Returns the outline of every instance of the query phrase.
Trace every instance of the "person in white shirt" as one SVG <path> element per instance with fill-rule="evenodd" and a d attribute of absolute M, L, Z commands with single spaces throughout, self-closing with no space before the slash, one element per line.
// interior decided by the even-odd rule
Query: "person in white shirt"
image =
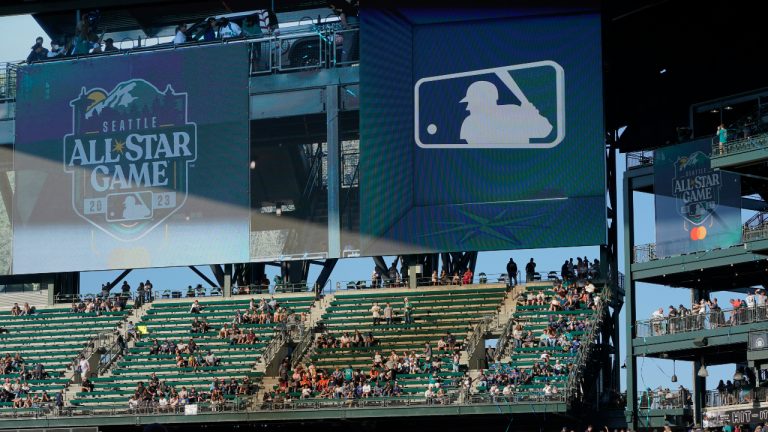
<path fill-rule="evenodd" d="M 584 289 L 586 292 L 591 294 L 595 292 L 596 288 L 594 284 L 593 285 L 591 281 L 589 281 L 584 288 Z"/>
<path fill-rule="evenodd" d="M 219 30 L 219 38 L 224 39 L 231 38 L 239 36 L 242 34 L 242 30 L 238 24 L 231 22 L 226 17 L 222 17 L 218 22 Z"/>
<path fill-rule="evenodd" d="M 370 397 L 371 393 L 371 387 L 370 383 L 366 381 L 362 388 L 362 397 L 366 398 Z"/>
<path fill-rule="evenodd" d="M 746 303 L 748 308 L 754 308 L 756 304 L 755 297 L 753 293 L 749 293 L 746 297 Z"/>
<path fill-rule="evenodd" d="M 79 365 L 81 373 L 81 378 L 84 382 L 89 375 L 90 369 L 90 365 L 87 359 L 83 358 L 80 359 Z"/>
<path fill-rule="evenodd" d="M 659 308 L 651 314 L 651 320 L 653 324 L 654 335 L 658 335 L 662 334 L 662 323 L 664 319 L 663 308 Z"/>
<path fill-rule="evenodd" d="M 552 391 L 552 386 L 548 383 L 544 386 L 543 390 L 545 398 L 546 397 L 552 396 L 553 392 Z"/>
<path fill-rule="evenodd" d="M 175 35 L 173 40 L 173 44 L 175 45 L 179 44 L 184 43 L 187 41 L 187 36 L 186 34 L 187 28 L 186 24 L 180 24 L 180 25 L 176 27 L 176 30 Z"/>

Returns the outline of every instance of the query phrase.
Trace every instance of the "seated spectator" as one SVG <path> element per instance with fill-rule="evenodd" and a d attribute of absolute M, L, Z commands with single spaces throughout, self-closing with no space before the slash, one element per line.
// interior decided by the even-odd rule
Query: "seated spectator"
<path fill-rule="evenodd" d="M 91 382 L 89 378 L 87 378 L 81 382 L 81 392 L 93 392 L 94 388 L 94 386 L 93 382 Z"/>
<path fill-rule="evenodd" d="M 189 313 L 194 314 L 199 314 L 205 308 L 201 305 L 197 299 L 195 299 L 190 308 Z"/>
<path fill-rule="evenodd" d="M 14 316 L 20 316 L 22 311 L 18 304 L 19 303 L 14 303 L 13 307 L 11 309 L 11 315 Z"/>

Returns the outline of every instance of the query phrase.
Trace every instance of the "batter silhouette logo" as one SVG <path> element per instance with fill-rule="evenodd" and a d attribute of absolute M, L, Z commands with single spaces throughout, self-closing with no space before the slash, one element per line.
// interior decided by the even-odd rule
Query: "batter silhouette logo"
<path fill-rule="evenodd" d="M 83 86 L 78 97 L 70 102 L 73 112 L 72 133 L 65 136 L 63 142 L 63 154 L 64 170 L 72 177 L 72 203 L 74 211 L 82 218 L 109 235 L 121 241 L 139 240 L 185 205 L 188 194 L 188 178 L 197 156 L 197 128 L 195 123 L 187 121 L 187 93 L 176 93 L 169 84 L 163 92 L 144 79 L 133 79 L 117 84 L 110 92 L 100 88 L 87 89 Z"/>
<path fill-rule="evenodd" d="M 426 77 L 417 81 L 414 91 L 415 142 L 418 146 L 424 148 L 494 148 L 545 149 L 557 146 L 565 137 L 564 71 L 560 65 L 552 61 L 537 62 Z"/>

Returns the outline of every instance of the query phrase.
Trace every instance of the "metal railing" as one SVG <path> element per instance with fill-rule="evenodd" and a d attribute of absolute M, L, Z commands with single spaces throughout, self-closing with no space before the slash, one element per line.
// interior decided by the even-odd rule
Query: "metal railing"
<path fill-rule="evenodd" d="M 273 361 L 287 340 L 287 335 L 283 332 L 276 332 L 270 340 L 264 350 L 262 354 L 262 358 L 264 362 L 265 368 Z"/>
<path fill-rule="evenodd" d="M 768 402 L 768 388 L 762 387 L 754 388 L 735 388 L 730 391 L 726 390 L 721 391 L 717 390 L 710 390 L 706 392 L 705 401 L 705 407 L 718 407 L 742 404 L 749 404 L 755 402 Z"/>
<path fill-rule="evenodd" d="M 321 409 L 334 408 L 351 409 L 369 407 L 437 406 L 444 405 L 483 405 L 549 403 L 566 402 L 565 394 L 561 393 L 546 395 L 541 391 L 503 395 L 492 395 L 488 393 L 471 394 L 467 395 L 459 390 L 452 390 L 442 396 L 426 398 L 422 395 L 414 396 L 397 396 L 362 398 L 313 398 L 270 401 L 263 404 L 261 409 L 270 410 Z"/>
<path fill-rule="evenodd" d="M 569 402 L 580 398 L 578 397 L 583 395 L 579 389 L 577 392 L 577 384 L 581 388 L 580 382 L 582 379 L 590 358 L 597 345 L 596 343 L 598 332 L 602 325 L 604 319 L 607 315 L 606 310 L 611 300 L 611 291 L 610 287 L 605 287 L 600 294 L 603 298 L 601 302 L 598 310 L 594 313 L 594 317 L 589 324 L 589 329 L 581 340 L 580 346 L 573 361 L 573 365 L 572 373 L 569 374 L 566 386 L 566 390 Z"/>
<path fill-rule="evenodd" d="M 728 141 L 721 146 L 719 142 L 715 138 L 712 147 L 711 157 L 720 157 L 733 154 L 746 152 L 756 150 L 763 150 L 768 149 L 768 133 L 764 133 L 744 138 Z"/>
<path fill-rule="evenodd" d="M 667 389 L 661 390 L 660 389 L 654 390 L 649 389 L 642 392 L 638 392 L 638 407 L 640 410 L 659 409 L 671 409 L 690 408 L 692 404 L 691 392 L 686 389 L 680 389 L 673 391 Z"/>
<path fill-rule="evenodd" d="M 300 364 L 304 357 L 305 353 L 309 350 L 314 346 L 315 339 L 314 334 L 316 333 L 312 330 L 304 332 L 304 333 L 297 344 L 293 351 L 291 359 L 291 366 L 294 368 Z"/>
<path fill-rule="evenodd" d="M 332 25 L 311 26 L 309 30 L 295 31 L 284 29 L 281 34 L 258 38 L 237 37 L 209 42 L 192 42 L 176 45 L 171 42 L 157 44 L 149 46 L 137 46 L 131 41 L 118 42 L 119 47 L 117 51 L 95 54 L 87 54 L 48 59 L 37 63 L 57 62 L 87 58 L 104 57 L 142 52 L 164 51 L 222 44 L 248 43 L 250 75 L 254 75 L 335 67 L 340 66 L 349 66 L 359 63 L 359 55 L 355 55 L 344 57 L 343 51 L 350 41 L 359 41 L 359 28 L 341 29 L 337 23 Z M 24 61 L 0 63 L 0 102 L 15 99 L 17 86 L 17 68 Z M 130 47 L 122 47 L 130 42 Z"/>
<path fill-rule="evenodd" d="M 409 287 L 409 278 L 397 279 L 393 280 L 388 276 L 384 276 L 374 281 L 365 279 L 346 281 L 338 281 L 328 284 L 323 293 L 330 294 L 338 291 L 351 290 L 376 289 L 393 288 L 405 288 Z M 473 276 L 473 280 L 468 284 L 507 284 L 507 273 L 493 274 L 486 274 L 482 272 Z M 439 277 L 436 284 L 430 275 L 417 277 L 417 286 L 421 287 L 438 286 L 460 286 L 464 285 L 460 276 L 457 284 L 450 276 L 444 283 Z"/>
<path fill-rule="evenodd" d="M 656 253 L 656 243 L 650 243 L 648 244 L 638 245 L 634 246 L 633 251 L 633 263 L 644 263 L 659 259 Z"/>
<path fill-rule="evenodd" d="M 0 63 L 0 102 L 15 99 L 16 95 L 17 81 L 17 75 L 18 65 L 13 63 Z"/>
<path fill-rule="evenodd" d="M 742 237 L 742 242 L 748 242 L 761 240 L 768 239 L 768 221 L 763 221 L 760 223 L 743 226 Z"/>
<path fill-rule="evenodd" d="M 626 168 L 629 169 L 639 167 L 649 166 L 653 165 L 654 159 L 654 150 L 645 150 L 643 151 L 631 152 L 627 153 L 626 158 Z"/>
<path fill-rule="evenodd" d="M 465 342 L 467 353 L 467 358 L 472 358 L 472 357 L 479 346 L 483 343 L 485 334 L 490 330 L 495 320 L 498 321 L 498 313 L 493 315 L 485 315 L 482 320 L 473 325 L 471 335 Z"/>
<path fill-rule="evenodd" d="M 668 317 L 638 321 L 635 325 L 635 337 L 649 337 L 727 327 L 757 322 L 768 321 L 768 306 L 757 306 L 753 307 L 744 307 L 736 309 L 722 310 L 676 317 Z"/>

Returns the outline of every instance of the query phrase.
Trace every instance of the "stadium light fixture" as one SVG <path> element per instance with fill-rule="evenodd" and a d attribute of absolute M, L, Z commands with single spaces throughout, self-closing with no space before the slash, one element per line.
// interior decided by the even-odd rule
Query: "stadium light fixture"
<path fill-rule="evenodd" d="M 697 373 L 698 376 L 704 378 L 708 377 L 709 373 L 704 364 L 702 364 L 702 365 Z"/>

